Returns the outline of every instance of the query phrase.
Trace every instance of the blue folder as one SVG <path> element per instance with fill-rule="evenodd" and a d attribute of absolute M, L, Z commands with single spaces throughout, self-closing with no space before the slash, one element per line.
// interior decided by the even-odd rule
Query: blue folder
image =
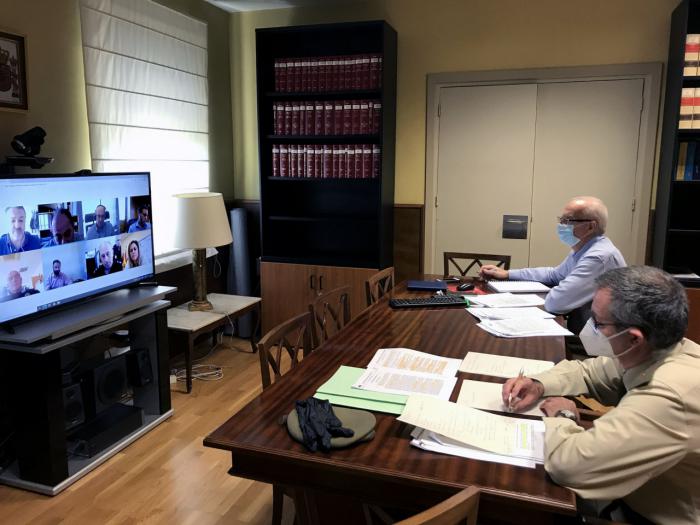
<path fill-rule="evenodd" d="M 438 291 L 439 290 L 445 291 L 447 289 L 447 285 L 444 281 L 428 280 L 430 281 L 422 280 L 407 280 L 407 289 L 410 290 Z"/>

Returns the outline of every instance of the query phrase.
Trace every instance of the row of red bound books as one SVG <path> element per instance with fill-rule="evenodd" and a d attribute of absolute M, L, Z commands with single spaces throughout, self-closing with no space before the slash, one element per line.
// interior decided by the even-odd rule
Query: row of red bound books
<path fill-rule="evenodd" d="M 281 102 L 273 104 L 274 135 L 335 135 L 374 134 L 379 132 L 381 117 L 381 102 L 374 100 L 340 100 L 336 101 Z"/>
<path fill-rule="evenodd" d="M 364 144 L 349 144 L 345 145 L 272 145 L 272 153 L 273 177 L 304 178 L 363 179 L 379 178 L 381 168 L 381 160 L 380 149 L 378 145 Z"/>
<path fill-rule="evenodd" d="M 284 58 L 275 59 L 274 69 L 275 92 L 312 92 L 354 90 L 377 89 L 381 87 L 382 56 L 378 54 L 360 54 L 360 55 Z"/>

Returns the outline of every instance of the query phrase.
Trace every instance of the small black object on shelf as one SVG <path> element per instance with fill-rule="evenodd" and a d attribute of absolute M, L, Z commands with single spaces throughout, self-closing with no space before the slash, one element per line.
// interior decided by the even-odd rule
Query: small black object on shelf
<path fill-rule="evenodd" d="M 46 134 L 43 128 L 37 126 L 21 134 L 15 135 L 11 142 L 12 149 L 20 155 L 6 156 L 6 161 L 0 165 L 0 174 L 11 175 L 15 174 L 15 167 L 20 166 L 29 167 L 33 169 L 40 169 L 45 165 L 53 162 L 54 157 L 38 157 L 42 145 Z"/>

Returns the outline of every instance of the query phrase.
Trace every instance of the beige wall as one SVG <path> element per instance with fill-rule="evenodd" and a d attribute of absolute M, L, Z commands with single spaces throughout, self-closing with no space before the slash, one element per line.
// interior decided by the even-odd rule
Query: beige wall
<path fill-rule="evenodd" d="M 29 111 L 11 112 L 0 109 L 0 158 L 14 153 L 9 144 L 13 136 L 39 124 L 47 131 L 47 138 L 40 154 L 55 157 L 53 165 L 43 167 L 42 172 L 70 172 L 91 167 L 78 0 L 0 0 L 0 31 L 24 35 L 26 39 L 28 97 Z M 226 197 L 233 198 L 233 169 L 230 77 L 229 36 L 229 14 L 201 0 L 159 0 L 160 3 L 206 22 L 208 26 L 210 121 L 210 162 L 212 190 L 223 192 Z"/>
<path fill-rule="evenodd" d="M 395 202 L 403 204 L 419 204 L 424 202 L 426 74 L 444 72 L 646 62 L 666 62 L 671 13 L 680 0 L 591 0 L 579 2 L 556 0 L 377 0 L 354 6 L 331 9 L 292 9 L 235 14 L 231 16 L 232 84 L 233 89 L 235 194 L 237 198 L 259 198 L 255 82 L 255 28 L 300 24 L 355 20 L 386 19 L 398 32 L 398 73 Z"/>

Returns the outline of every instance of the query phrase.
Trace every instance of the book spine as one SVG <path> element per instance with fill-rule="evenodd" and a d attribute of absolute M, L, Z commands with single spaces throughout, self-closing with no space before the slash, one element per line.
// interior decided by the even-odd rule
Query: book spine
<path fill-rule="evenodd" d="M 334 106 L 332 102 L 326 102 L 324 105 L 324 117 L 323 135 L 333 135 L 333 124 Z"/>
<path fill-rule="evenodd" d="M 339 173 L 340 147 L 337 143 L 332 146 L 332 155 L 331 178 L 339 178 Z"/>
<path fill-rule="evenodd" d="M 315 109 L 315 105 L 312 103 L 306 103 L 305 120 L 305 134 L 310 135 L 315 135 L 315 117 L 314 113 Z"/>
<path fill-rule="evenodd" d="M 289 148 L 289 176 L 292 178 L 298 178 L 298 149 L 297 145 L 291 145 Z"/>
<path fill-rule="evenodd" d="M 279 113 L 278 109 L 279 107 L 279 103 L 273 103 L 273 125 L 272 127 L 274 136 L 279 134 L 278 120 L 279 118 Z"/>
<path fill-rule="evenodd" d="M 369 107 L 371 104 L 367 101 L 361 101 L 360 104 L 359 115 L 358 119 L 359 123 L 358 132 L 360 134 L 368 134 L 370 125 L 369 124 L 370 116 L 369 111 Z"/>
<path fill-rule="evenodd" d="M 287 89 L 288 75 L 288 59 L 280 59 L 279 70 L 279 87 L 278 92 L 286 92 L 288 88 Z"/>
<path fill-rule="evenodd" d="M 280 148 L 278 144 L 273 144 L 272 149 L 272 177 L 280 177 Z"/>
<path fill-rule="evenodd" d="M 700 34 L 688 34 L 686 38 L 684 62 L 684 68 L 683 72 L 684 76 L 698 76 L 698 68 L 700 57 Z"/>
<path fill-rule="evenodd" d="M 369 64 L 370 60 L 369 55 L 364 55 L 360 58 L 359 71 L 359 89 L 365 90 L 369 89 Z"/>
<path fill-rule="evenodd" d="M 281 59 L 275 59 L 274 62 L 274 88 L 275 92 L 279 92 L 280 90 L 280 69 Z"/>
<path fill-rule="evenodd" d="M 314 121 L 313 134 L 318 136 L 323 134 L 323 120 L 324 116 L 323 105 L 321 102 L 316 102 L 314 105 Z"/>
<path fill-rule="evenodd" d="M 290 135 L 292 130 L 292 106 L 290 102 L 285 102 L 284 105 L 283 135 Z"/>
<path fill-rule="evenodd" d="M 280 168 L 279 175 L 282 177 L 289 177 L 289 150 L 288 146 L 284 145 L 280 145 Z"/>
<path fill-rule="evenodd" d="M 341 135 L 343 130 L 343 108 L 344 106 L 342 101 L 337 101 L 334 103 L 333 120 L 333 126 L 332 135 Z"/>
<path fill-rule="evenodd" d="M 700 88 L 694 88 L 693 105 L 693 117 L 691 125 L 691 129 L 700 129 Z"/>
<path fill-rule="evenodd" d="M 309 91 L 309 74 L 310 62 L 308 58 L 306 58 L 301 61 L 301 67 L 300 90 L 301 92 L 305 92 Z"/>
<path fill-rule="evenodd" d="M 380 150 L 379 146 L 372 146 L 372 178 L 379 178 L 381 171 L 381 161 Z"/>
<path fill-rule="evenodd" d="M 679 145 L 678 160 L 676 169 L 675 180 L 684 180 L 685 169 L 687 153 L 688 142 L 681 142 Z"/>
<path fill-rule="evenodd" d="M 326 80 L 326 71 L 327 57 L 318 57 L 317 91 L 321 92 L 326 91 L 327 87 Z"/>
<path fill-rule="evenodd" d="M 692 128 L 694 96 L 694 88 L 683 88 L 681 95 L 681 102 L 679 120 L 679 129 L 690 129 Z"/>
<path fill-rule="evenodd" d="M 360 124 L 361 112 L 361 105 L 360 101 L 353 101 L 351 107 L 351 125 L 350 134 L 359 134 L 361 128 Z"/>
<path fill-rule="evenodd" d="M 369 82 L 368 89 L 376 89 L 379 84 L 378 77 L 379 79 L 379 55 L 375 54 L 370 55 L 369 70 L 368 74 Z"/>
<path fill-rule="evenodd" d="M 380 102 L 373 102 L 372 117 L 371 133 L 375 134 L 380 132 L 381 122 L 381 114 L 382 106 Z"/>
<path fill-rule="evenodd" d="M 329 145 L 322 145 L 322 178 L 329 178 L 331 174 L 331 166 L 332 162 L 331 157 L 331 149 Z"/>
<path fill-rule="evenodd" d="M 347 145 L 346 154 L 346 178 L 356 178 L 355 171 L 354 172 L 355 164 L 354 158 L 355 156 L 355 151 L 353 145 Z"/>
<path fill-rule="evenodd" d="M 304 173 L 305 178 L 313 178 L 313 170 L 315 165 L 314 158 L 315 150 L 313 145 L 306 145 L 305 168 L 305 175 Z"/>
<path fill-rule="evenodd" d="M 305 177 L 306 145 L 299 145 L 298 148 L 298 156 L 297 160 L 298 166 L 297 171 L 297 175 L 300 179 Z"/>
<path fill-rule="evenodd" d="M 364 144 L 366 145 L 362 145 L 362 178 L 367 179 L 372 177 L 372 150 L 371 145 Z"/>
<path fill-rule="evenodd" d="M 352 132 L 352 110 L 353 106 L 352 101 L 347 100 L 343 102 L 343 113 L 342 134 L 346 135 L 350 135 Z"/>
<path fill-rule="evenodd" d="M 342 179 L 347 178 L 346 169 L 346 162 L 347 145 L 338 145 L 338 178 Z"/>
<path fill-rule="evenodd" d="M 354 145 L 354 166 L 353 171 L 354 175 L 353 178 L 362 178 L 362 154 L 363 150 L 361 145 Z"/>
<path fill-rule="evenodd" d="M 322 161 L 323 151 L 322 146 L 318 145 L 314 145 L 314 163 L 313 178 L 322 178 Z"/>
<path fill-rule="evenodd" d="M 688 143 L 688 148 L 684 173 L 684 180 L 692 180 L 696 156 L 696 151 L 697 143 L 695 142 Z"/>
<path fill-rule="evenodd" d="M 298 103 L 293 103 L 291 107 L 291 129 L 290 131 L 291 135 L 299 135 L 299 112 L 300 108 Z"/>

